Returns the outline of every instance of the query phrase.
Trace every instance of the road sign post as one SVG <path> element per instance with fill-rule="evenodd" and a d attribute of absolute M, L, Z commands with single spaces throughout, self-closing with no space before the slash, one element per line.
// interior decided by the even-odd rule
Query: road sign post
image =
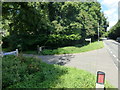
<path fill-rule="evenodd" d="M 103 90 L 104 90 L 104 86 L 105 78 L 105 73 L 101 71 L 99 71 L 98 70 L 97 75 L 96 88 L 96 90 L 100 89 Z"/>
<path fill-rule="evenodd" d="M 91 45 L 91 39 L 92 38 L 89 38 L 85 39 L 85 40 L 90 42 Z"/>

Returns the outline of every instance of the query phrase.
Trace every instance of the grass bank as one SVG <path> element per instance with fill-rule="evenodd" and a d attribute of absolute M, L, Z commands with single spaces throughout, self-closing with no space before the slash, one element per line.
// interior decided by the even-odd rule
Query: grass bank
<path fill-rule="evenodd" d="M 6 56 L 4 57 L 3 58 L 3 62 L 2 66 L 3 70 L 2 76 L 3 74 L 3 80 L 2 82 L 3 88 L 95 88 L 96 78 L 96 76 L 86 71 L 74 68 L 62 66 L 56 65 L 51 65 L 44 63 L 39 59 L 33 58 L 28 58 L 20 56 L 16 57 L 17 56 Z M 105 85 L 106 88 L 112 88 L 113 86 L 107 83 Z"/>
<path fill-rule="evenodd" d="M 41 53 L 44 55 L 48 55 L 59 54 L 67 54 L 78 53 L 85 52 L 93 50 L 99 49 L 104 47 L 104 45 L 102 41 L 98 42 L 94 42 L 85 46 L 80 47 L 82 46 L 81 45 L 71 46 L 64 47 L 52 50 L 47 50 L 47 49 L 42 51 Z"/>

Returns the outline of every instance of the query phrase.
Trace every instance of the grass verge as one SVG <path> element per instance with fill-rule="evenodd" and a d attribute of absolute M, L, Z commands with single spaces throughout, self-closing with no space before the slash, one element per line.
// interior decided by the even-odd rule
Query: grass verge
<path fill-rule="evenodd" d="M 2 77 L 3 79 L 3 88 L 95 88 L 96 79 L 95 75 L 92 74 L 86 71 L 74 68 L 62 66 L 56 65 L 51 65 L 44 63 L 39 59 L 35 58 L 28 58 L 20 56 L 16 57 L 17 56 L 7 56 L 3 57 L 3 65 L 2 63 L 3 69 Z M 105 84 L 106 88 L 113 88 L 113 86 L 107 83 Z"/>
<path fill-rule="evenodd" d="M 98 44 L 98 42 L 94 42 L 90 44 L 86 45 L 82 46 L 84 45 L 78 44 L 80 45 L 71 46 L 63 47 L 55 49 L 51 50 L 53 49 L 45 49 L 39 54 L 42 55 L 48 55 L 61 54 L 67 54 L 78 53 L 90 51 L 102 48 L 104 47 L 104 45 L 102 41 L 101 40 Z M 38 54 L 37 51 L 38 50 L 34 51 L 25 51 L 22 53 L 29 54 Z M 3 51 L 10 51 L 8 49 L 4 48 Z"/>
<path fill-rule="evenodd" d="M 47 50 L 47 49 L 42 51 L 41 53 L 44 55 L 48 55 L 59 54 L 67 54 L 78 53 L 85 52 L 93 50 L 99 49 L 104 47 L 104 45 L 102 41 L 98 42 L 94 42 L 85 46 L 79 47 L 79 45 L 73 46 L 64 47 L 52 50 Z"/>

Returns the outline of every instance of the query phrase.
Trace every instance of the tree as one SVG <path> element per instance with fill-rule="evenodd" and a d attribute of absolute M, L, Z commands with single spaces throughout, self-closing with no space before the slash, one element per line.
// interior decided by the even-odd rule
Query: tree
<path fill-rule="evenodd" d="M 17 48 L 21 48 L 22 50 L 35 49 L 37 45 L 44 46 L 52 46 L 56 47 L 76 44 L 77 42 L 82 43 L 86 40 L 84 39 L 87 38 L 91 37 L 92 39 L 96 39 L 97 33 L 98 23 L 99 21 L 100 27 L 100 36 L 104 33 L 106 28 L 101 27 L 104 25 L 106 25 L 107 21 L 105 20 L 107 20 L 104 15 L 101 11 L 101 7 L 99 3 L 97 2 L 71 2 L 24 2 L 26 3 L 20 2 L 15 3 L 11 2 L 9 3 L 4 1 L 3 6 L 3 29 L 7 30 L 9 33 L 9 35 L 3 39 L 6 44 L 6 47 L 10 47 L 11 50 Z"/>
<path fill-rule="evenodd" d="M 119 31 L 120 27 L 120 20 L 109 30 L 108 34 L 108 38 L 109 37 L 116 40 L 117 37 L 120 37 L 120 29 Z"/>

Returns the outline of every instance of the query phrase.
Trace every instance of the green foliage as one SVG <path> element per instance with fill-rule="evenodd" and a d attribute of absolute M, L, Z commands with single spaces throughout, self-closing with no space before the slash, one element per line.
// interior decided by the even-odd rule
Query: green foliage
<path fill-rule="evenodd" d="M 52 65 L 41 62 L 41 60 L 30 58 L 10 56 L 6 56 L 4 57 L 3 58 L 3 84 L 2 84 L 4 89 L 7 88 L 95 88 L 96 76 L 86 71 L 74 68 L 62 66 L 56 65 Z M 105 84 L 106 88 L 112 88 L 113 86 L 107 83 Z M 32 68 L 29 70 L 33 70 L 32 73 L 28 75 L 29 67 Z M 38 69 L 37 68 L 37 66 L 39 69 L 39 71 L 33 71 Z M 34 68 L 34 70 L 32 69 Z"/>
<path fill-rule="evenodd" d="M 117 37 L 120 37 L 120 29 L 119 31 L 120 27 L 120 20 L 109 30 L 108 34 L 108 38 L 109 37 L 116 40 Z"/>
<path fill-rule="evenodd" d="M 74 53 L 78 53 L 85 52 L 98 49 L 105 47 L 104 46 L 102 41 L 98 42 L 96 42 L 83 46 L 83 45 L 69 46 L 56 49 L 52 50 L 50 50 L 46 49 L 42 51 L 43 56 L 44 55 L 48 55 L 59 54 L 65 54 Z"/>
<path fill-rule="evenodd" d="M 39 65 L 41 65 L 41 61 L 37 59 L 33 58 L 26 58 L 21 56 L 15 57 L 17 56 L 5 56 L 3 57 L 2 68 L 2 72 L 3 70 L 2 75 L 3 76 L 2 79 L 3 79 L 2 82 L 3 88 L 4 88 L 17 83 L 25 80 L 28 80 L 28 76 L 34 73 L 40 71 L 38 72 L 42 72 L 41 66 Z"/>
<path fill-rule="evenodd" d="M 100 37 L 106 30 L 107 29 L 102 27 L 103 25 L 107 25 L 107 22 L 103 12 L 99 11 L 101 10 L 101 5 L 97 2 L 49 2 L 16 2 L 18 3 L 12 2 L 4 2 L 2 6 L 3 6 L 3 23 L 2 28 L 7 31 L 9 32 L 9 36 L 3 39 L 4 42 L 3 47 L 9 47 L 10 51 L 16 48 L 18 48 L 21 50 L 27 50 L 32 49 L 30 50 L 35 50 L 37 45 L 44 46 L 55 46 L 59 47 L 60 46 L 71 45 L 75 42 L 79 41 L 84 44 L 84 39 L 90 37 L 96 40 L 97 38 L 97 34 L 98 22 L 100 25 Z"/>
<path fill-rule="evenodd" d="M 59 45 L 64 45 L 69 44 L 69 42 L 74 40 L 78 40 L 82 37 L 78 34 L 65 35 L 63 34 L 64 35 L 58 34 L 51 34 L 48 41 L 49 43 L 50 44 L 57 45 L 61 46 Z"/>

